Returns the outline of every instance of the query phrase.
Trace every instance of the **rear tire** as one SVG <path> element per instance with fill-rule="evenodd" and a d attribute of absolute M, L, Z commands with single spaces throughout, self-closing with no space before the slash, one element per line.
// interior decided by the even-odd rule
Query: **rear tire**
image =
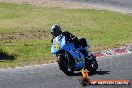
<path fill-rule="evenodd" d="M 98 64 L 95 58 L 94 58 L 91 63 L 91 67 L 92 67 L 90 72 L 93 73 L 95 73 L 98 68 Z"/>
<path fill-rule="evenodd" d="M 89 63 L 86 64 L 87 70 L 91 73 L 96 73 L 96 71 L 98 68 L 98 64 L 95 58 L 92 59 L 94 60 L 89 60 Z"/>

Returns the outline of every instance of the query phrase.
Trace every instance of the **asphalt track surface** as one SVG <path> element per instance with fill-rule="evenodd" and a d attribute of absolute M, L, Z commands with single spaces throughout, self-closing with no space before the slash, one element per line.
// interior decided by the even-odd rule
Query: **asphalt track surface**
<path fill-rule="evenodd" d="M 81 76 L 80 72 L 76 72 L 75 76 L 67 76 L 61 71 L 60 71 L 58 66 L 57 63 L 53 63 L 53 64 L 39 66 L 31 67 L 20 68 L 10 69 L 12 68 L 6 69 L 0 69 L 0 88 L 132 88 L 132 85 L 91 85 L 84 87 L 81 86 L 78 80 L 80 77 L 78 76 Z M 127 79 L 131 81 L 132 81 L 132 54 L 124 54 L 126 55 L 114 56 L 99 58 L 97 58 L 98 63 L 99 65 L 99 69 L 98 69 L 96 74 L 94 75 L 90 75 L 90 79 Z"/>
<path fill-rule="evenodd" d="M 83 3 L 85 5 L 92 6 L 92 7 L 105 9 L 119 11 L 123 12 L 132 13 L 132 0 L 62 0 L 65 1 L 70 1 L 74 2 L 72 1 Z"/>

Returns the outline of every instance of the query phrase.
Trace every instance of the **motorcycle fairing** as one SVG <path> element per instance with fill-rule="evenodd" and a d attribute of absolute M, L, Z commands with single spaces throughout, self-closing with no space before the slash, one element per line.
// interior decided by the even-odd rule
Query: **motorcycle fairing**
<path fill-rule="evenodd" d="M 75 68 L 75 70 L 82 69 L 80 68 L 85 67 L 85 61 L 84 56 L 79 50 L 83 49 L 81 48 L 83 47 L 79 48 L 76 48 L 73 43 L 66 42 L 65 39 L 66 39 L 65 36 L 61 35 L 58 36 L 53 39 L 53 43 L 51 47 L 51 53 L 56 54 L 60 51 L 63 50 L 67 51 L 68 52 L 72 55 L 75 60 L 76 65 L 74 66 Z M 92 53 L 88 52 L 88 56 L 89 55 Z"/>

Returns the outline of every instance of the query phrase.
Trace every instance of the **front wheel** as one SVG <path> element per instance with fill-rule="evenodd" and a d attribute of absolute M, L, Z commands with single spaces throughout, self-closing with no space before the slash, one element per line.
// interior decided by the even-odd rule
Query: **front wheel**
<path fill-rule="evenodd" d="M 60 68 L 60 70 L 62 70 L 66 75 L 70 76 L 74 74 L 74 71 L 71 66 L 69 66 L 66 59 L 64 58 L 62 57 L 64 56 L 58 56 L 58 60 L 57 61 Z"/>

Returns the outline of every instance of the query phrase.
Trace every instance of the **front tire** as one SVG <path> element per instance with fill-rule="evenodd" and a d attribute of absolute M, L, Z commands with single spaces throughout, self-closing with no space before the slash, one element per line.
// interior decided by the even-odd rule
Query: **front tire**
<path fill-rule="evenodd" d="M 68 66 L 68 61 L 62 56 L 58 56 L 58 61 L 57 61 L 60 68 L 60 70 L 61 70 L 68 76 L 72 76 L 74 73 L 74 69 L 73 71 L 72 67 Z"/>

